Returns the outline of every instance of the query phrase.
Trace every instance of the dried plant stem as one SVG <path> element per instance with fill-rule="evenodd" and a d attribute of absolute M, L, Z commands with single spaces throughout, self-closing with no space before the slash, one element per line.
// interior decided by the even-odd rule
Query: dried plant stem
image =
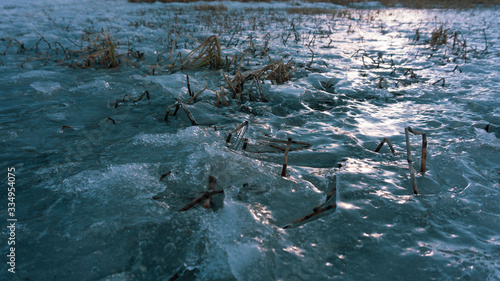
<path fill-rule="evenodd" d="M 63 125 L 61 128 L 61 132 L 65 131 L 63 130 L 66 129 L 74 129 L 70 126 Z"/>
<path fill-rule="evenodd" d="M 193 93 L 192 93 L 189 80 L 189 75 L 186 75 L 187 85 L 188 93 L 190 97 L 193 97 Z"/>
<path fill-rule="evenodd" d="M 427 142 L 426 133 L 422 131 L 413 130 L 411 127 L 408 127 L 408 130 L 415 135 L 422 135 L 422 155 L 420 172 L 423 174 L 425 173 L 426 167 L 427 149 Z"/>
<path fill-rule="evenodd" d="M 431 85 L 435 85 L 441 81 L 442 81 L 442 87 L 446 86 L 445 85 L 445 78 L 442 78 L 438 80 Z"/>
<path fill-rule="evenodd" d="M 422 137 L 422 152 L 421 167 L 420 171 L 423 175 L 424 174 L 426 170 L 426 166 L 427 150 L 427 143 L 426 134 L 423 134 Z"/>
<path fill-rule="evenodd" d="M 175 116 L 177 113 L 180 106 L 180 102 L 178 101 L 172 105 L 170 105 L 167 109 L 164 120 L 168 120 L 168 116 Z M 170 109 L 175 107 L 175 110 L 173 114 L 170 114 Z"/>
<path fill-rule="evenodd" d="M 240 144 L 240 143 L 244 137 L 245 134 L 248 128 L 248 124 L 245 126 L 244 126 L 242 131 L 238 136 L 236 141 L 233 147 L 234 150 L 238 149 L 238 148 Z"/>
<path fill-rule="evenodd" d="M 160 181 L 164 178 L 172 173 L 172 171 L 169 171 L 161 175 L 160 179 L 158 180 Z"/>
<path fill-rule="evenodd" d="M 217 91 L 215 92 L 216 96 L 216 107 L 218 108 L 220 104 L 220 100 L 221 100 L 219 91 Z"/>
<path fill-rule="evenodd" d="M 332 189 L 331 190 L 327 195 L 325 202 L 312 210 L 315 212 L 316 212 L 322 208 L 336 193 L 337 188 L 336 187 L 336 176 L 334 176 L 332 181 L 330 181 L 329 186 L 332 185 L 333 185 Z"/>
<path fill-rule="evenodd" d="M 204 76 L 202 77 L 206 85 L 205 86 L 205 87 L 189 99 L 187 103 L 190 103 L 192 101 L 196 101 L 196 98 L 204 91 L 208 88 L 208 84 L 207 81 L 206 81 Z"/>
<path fill-rule="evenodd" d="M 246 121 L 236 127 L 232 132 L 230 132 L 226 140 L 226 143 L 229 143 L 233 134 L 248 124 L 248 121 Z"/>
<path fill-rule="evenodd" d="M 312 65 L 314 58 L 315 54 L 312 49 L 311 49 L 309 45 L 306 47 L 308 47 L 312 54 L 311 60 L 308 64 L 308 68 L 309 67 Z"/>
<path fill-rule="evenodd" d="M 242 150 L 246 150 L 248 143 L 248 138 L 244 138 L 244 140 Z"/>
<path fill-rule="evenodd" d="M 233 98 L 237 96 L 236 95 L 237 92 L 235 88 L 224 73 L 222 71 L 222 74 L 226 82 L 233 92 L 234 95 Z"/>
<path fill-rule="evenodd" d="M 180 101 L 180 105 L 190 120 L 193 126 L 194 125 L 198 125 L 198 123 L 193 115 L 189 110 L 185 104 L 181 102 Z"/>
<path fill-rule="evenodd" d="M 229 104 L 226 99 L 225 96 L 225 92 L 223 87 L 221 85 L 220 90 L 220 95 L 221 99 L 225 106 L 229 106 Z"/>
<path fill-rule="evenodd" d="M 413 165 L 413 160 L 412 160 L 410 143 L 409 136 L 409 128 L 411 127 L 407 127 L 408 128 L 405 128 L 406 145 L 407 151 L 407 159 L 409 167 L 412 186 L 414 194 L 419 194 L 415 173 Z"/>
<path fill-rule="evenodd" d="M 209 178 L 209 184 L 208 191 L 213 191 L 215 188 L 217 179 L 214 177 L 210 175 Z M 206 198 L 203 204 L 203 207 L 207 209 L 211 208 L 210 207 L 212 196 L 208 196 L 210 197 Z"/>
<path fill-rule="evenodd" d="M 383 138 L 383 139 L 379 145 L 375 150 L 375 152 L 379 152 L 385 142 L 387 142 L 388 145 L 391 151 L 395 156 L 396 154 L 395 149 L 393 147 L 391 143 L 389 138 Z"/>
<path fill-rule="evenodd" d="M 323 207 L 304 217 L 295 221 L 291 224 L 284 227 L 283 228 L 285 229 L 290 227 L 297 223 L 299 223 L 307 220 L 313 217 L 331 209 L 336 208 L 336 203 L 333 203 L 333 204 Z"/>
<path fill-rule="evenodd" d="M 127 97 L 134 102 L 137 102 L 143 99 L 144 96 L 146 96 L 149 101 L 151 99 L 148 91 L 146 91 L 137 99 L 132 98 L 129 94 L 127 94 L 123 97 L 122 102 L 125 102 L 125 98 Z"/>
<path fill-rule="evenodd" d="M 288 159 L 288 155 L 290 148 L 290 147 L 292 143 L 292 138 L 288 138 L 288 140 L 286 148 L 284 157 L 284 161 L 282 170 L 281 175 L 282 177 L 286 177 L 287 163 Z"/>

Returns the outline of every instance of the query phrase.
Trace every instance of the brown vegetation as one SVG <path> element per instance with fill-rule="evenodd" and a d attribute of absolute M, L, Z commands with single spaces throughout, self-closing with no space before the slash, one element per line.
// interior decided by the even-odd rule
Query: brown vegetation
<path fill-rule="evenodd" d="M 500 5 L 500 0 L 441 0 L 437 1 L 429 0 L 377 0 L 383 5 L 389 7 L 393 7 L 399 5 L 410 8 L 418 8 L 416 9 L 425 8 L 471 8 L 479 6 L 487 6 Z M 308 2 L 323 2 L 330 3 L 347 6 L 352 3 L 362 3 L 367 1 L 365 0 L 309 0 Z M 127 0 L 130 2 L 145 2 L 149 3 L 160 2 L 166 3 L 173 2 L 181 2 L 186 3 L 199 1 L 197 0 Z M 271 2 L 268 0 L 238 0 L 241 2 Z"/>

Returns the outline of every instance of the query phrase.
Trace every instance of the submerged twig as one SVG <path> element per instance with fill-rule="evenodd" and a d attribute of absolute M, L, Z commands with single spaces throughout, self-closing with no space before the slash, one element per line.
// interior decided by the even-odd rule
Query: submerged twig
<path fill-rule="evenodd" d="M 331 190 L 327 195 L 327 197 L 324 203 L 314 208 L 312 213 L 309 214 L 300 219 L 294 221 L 290 224 L 283 227 L 285 229 L 291 227 L 295 224 L 306 221 L 307 220 L 313 217 L 331 209 L 336 208 L 336 203 L 331 203 L 333 204 L 326 205 L 328 202 L 336 193 L 337 188 L 336 187 L 336 177 L 334 177 L 332 182 L 333 186 Z"/>
<path fill-rule="evenodd" d="M 214 188 L 217 180 L 214 176 L 209 176 L 209 189 L 212 188 L 212 189 L 205 192 L 201 195 L 196 198 L 188 204 L 179 210 L 179 212 L 182 212 L 188 210 L 205 199 L 207 199 L 216 194 L 223 193 L 224 191 L 223 189 L 215 190 Z"/>
<path fill-rule="evenodd" d="M 161 175 L 160 179 L 158 180 L 160 181 L 164 178 L 172 173 L 172 171 L 169 171 Z"/>
<path fill-rule="evenodd" d="M 208 191 L 213 191 L 215 187 L 217 181 L 215 177 L 211 176 L 209 176 L 209 184 Z M 203 207 L 207 209 L 211 208 L 210 207 L 212 196 L 208 196 L 210 197 L 206 198 L 203 204 Z"/>
<path fill-rule="evenodd" d="M 150 95 L 148 91 L 144 91 L 139 98 L 135 99 L 128 94 L 125 94 L 121 101 L 123 104 L 126 100 L 125 99 L 127 98 L 133 101 L 134 103 L 139 101 L 143 99 L 145 95 L 147 98 L 147 100 L 151 100 Z M 115 103 L 115 108 L 118 108 L 120 100 L 117 99 Z"/>

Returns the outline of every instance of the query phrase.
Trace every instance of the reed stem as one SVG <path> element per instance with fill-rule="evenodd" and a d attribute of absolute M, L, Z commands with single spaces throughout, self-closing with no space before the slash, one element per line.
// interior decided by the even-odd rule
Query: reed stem
<path fill-rule="evenodd" d="M 419 194 L 415 173 L 413 165 L 413 160 L 411 154 L 411 150 L 409 136 L 409 130 L 412 128 L 408 127 L 406 128 L 405 129 L 406 144 L 407 152 L 407 159 L 409 167 L 412 186 L 414 194 Z"/>
<path fill-rule="evenodd" d="M 288 155 L 292 142 L 292 138 L 288 138 L 288 140 L 287 145 L 285 150 L 284 161 L 281 175 L 282 177 L 286 177 L 287 163 L 288 159 Z"/>

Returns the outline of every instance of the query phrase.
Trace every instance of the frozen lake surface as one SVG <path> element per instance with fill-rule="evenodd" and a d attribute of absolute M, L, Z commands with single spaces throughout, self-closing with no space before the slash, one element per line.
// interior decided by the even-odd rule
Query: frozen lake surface
<path fill-rule="evenodd" d="M 0 89 L 2 198 L 7 198 L 7 166 L 16 168 L 16 274 L 7 272 L 7 229 L 3 226 L 1 280 L 175 280 L 293 280 L 500 280 L 500 11 L 496 8 L 465 10 L 415 10 L 374 6 L 370 9 L 355 9 L 325 4 L 307 10 L 308 4 L 215 2 L 217 10 L 194 4 L 139 4 L 116 0 L 96 1 L 3 1 L 0 5 Z M 426 132 L 428 144 L 426 172 L 415 176 L 421 194 L 413 195 L 406 153 L 405 127 Z M 222 47 L 219 67 L 182 68 L 194 59 L 192 51 L 214 34 Z M 177 211 L 207 190 L 210 176 L 217 178 L 215 188 L 225 193 L 214 195 L 210 210 L 198 205 L 184 212 Z M 281 65 L 285 80 L 247 75 L 271 64 Z M 327 204 L 334 207 L 303 222 L 292 224 L 324 202 L 334 186 L 337 190 Z M 104 43 L 112 44 L 114 61 L 103 61 L 91 56 Z M 235 96 L 225 79 L 237 78 L 238 73 L 247 78 L 241 96 Z M 166 110 L 178 100 L 197 118 L 194 126 L 182 108 L 165 121 Z M 415 169 L 420 170 L 421 136 L 410 136 Z M 286 139 L 296 140 L 288 154 L 287 177 L 281 177 Z M 383 138 L 389 138 L 397 154 L 393 155 L 385 144 L 378 154 L 374 151 Z M 225 143 L 229 133 L 245 121 L 249 123 Z M 190 103 L 187 74 L 192 92 L 201 94 Z M 8 219 L 7 204 L 4 199 L 0 217 Z M 243 138 L 248 138 L 246 151 L 242 149 Z M 220 89 L 225 86 L 225 102 Z"/>

